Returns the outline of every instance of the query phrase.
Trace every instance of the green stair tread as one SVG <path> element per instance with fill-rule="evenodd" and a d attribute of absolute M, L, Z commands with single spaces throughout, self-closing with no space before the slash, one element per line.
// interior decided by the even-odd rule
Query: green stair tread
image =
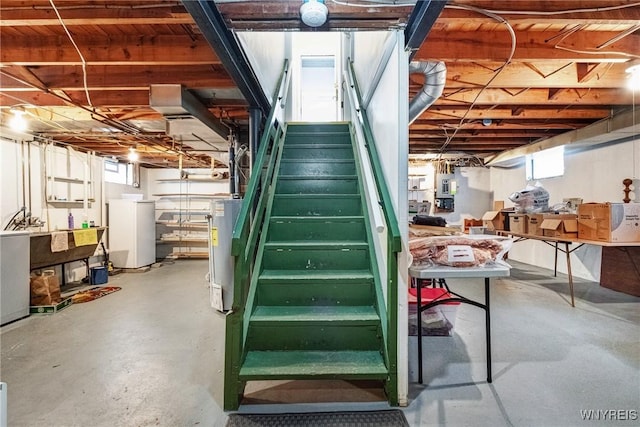
<path fill-rule="evenodd" d="M 315 143 L 296 143 L 287 145 L 285 139 L 285 144 L 284 149 L 287 150 L 288 148 L 295 149 L 303 149 L 301 148 L 310 149 L 336 149 L 343 150 L 346 148 L 351 148 L 351 143 L 344 144 L 330 143 L 321 143 L 323 142 Z"/>
<path fill-rule="evenodd" d="M 386 379 L 388 372 L 381 354 L 377 351 L 249 351 L 240 370 L 240 378 L 244 380 L 257 379 L 296 378 L 300 379 L 309 378 L 333 378 L 337 377 L 347 379 Z"/>
<path fill-rule="evenodd" d="M 332 305 L 330 306 L 257 306 L 251 317 L 251 322 L 277 323 L 284 322 L 307 322 L 342 323 L 346 322 L 353 323 L 375 323 L 380 321 L 380 318 L 373 306 L 350 306 L 346 305 L 340 306 Z"/>
<path fill-rule="evenodd" d="M 355 199 L 360 200 L 360 194 L 342 194 L 338 193 L 324 194 L 307 194 L 301 193 L 303 194 L 276 194 L 275 199 L 292 199 L 304 198 L 323 199 L 335 198 L 340 199 Z"/>
<path fill-rule="evenodd" d="M 361 249 L 365 249 L 369 247 L 367 241 L 359 241 L 337 240 L 332 241 L 328 240 L 321 241 L 317 240 L 312 241 L 294 240 L 277 240 L 279 241 L 266 242 L 264 245 L 265 249 L 275 250 L 280 249 L 286 250 L 289 249 L 317 249 L 338 250 Z"/>
<path fill-rule="evenodd" d="M 280 175 L 277 180 L 297 180 L 306 181 L 310 180 L 314 181 L 327 180 L 357 180 L 357 175 Z"/>
<path fill-rule="evenodd" d="M 308 270 L 263 270 L 259 275 L 260 280 L 303 280 L 307 281 L 316 280 L 370 280 L 374 277 L 370 270 Z"/>
<path fill-rule="evenodd" d="M 347 129 L 343 130 L 323 131 L 318 131 L 306 130 L 298 131 L 294 128 L 290 127 L 287 130 L 287 134 L 298 136 L 304 135 L 317 136 L 346 136 L 351 134 Z"/>
<path fill-rule="evenodd" d="M 348 216 L 304 216 L 271 216 L 269 221 L 274 222 L 325 222 L 329 223 L 336 222 L 358 222 L 364 220 L 364 216 L 360 215 Z"/>
<path fill-rule="evenodd" d="M 333 159 L 329 158 L 317 159 L 287 159 L 283 158 L 280 163 L 355 163 L 355 159 L 352 158 L 348 159 L 343 158 L 341 159 Z"/>

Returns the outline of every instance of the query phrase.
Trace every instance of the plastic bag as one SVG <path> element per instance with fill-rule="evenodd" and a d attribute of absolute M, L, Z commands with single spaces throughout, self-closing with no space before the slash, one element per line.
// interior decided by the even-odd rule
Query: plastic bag
<path fill-rule="evenodd" d="M 30 279 L 30 305 L 35 306 L 58 304 L 61 300 L 61 292 L 58 278 L 53 270 L 46 270 L 40 275 L 32 275 Z"/>
<path fill-rule="evenodd" d="M 516 206 L 516 212 L 521 213 L 546 212 L 549 208 L 548 204 L 549 202 L 549 193 L 546 189 L 545 190 L 539 182 L 535 186 L 527 185 L 525 189 L 513 193 L 509 196 L 509 200 L 513 202 Z"/>
<path fill-rule="evenodd" d="M 482 267 L 488 264 L 503 263 L 504 256 L 511 248 L 512 240 L 506 237 L 494 236 L 470 235 L 468 236 L 444 236 L 415 238 L 409 241 L 409 247 L 412 257 L 412 265 L 443 265 L 457 267 Z"/>

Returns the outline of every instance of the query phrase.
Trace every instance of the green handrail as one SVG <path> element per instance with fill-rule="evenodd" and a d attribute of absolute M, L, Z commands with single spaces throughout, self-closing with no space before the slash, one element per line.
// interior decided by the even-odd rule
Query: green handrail
<path fill-rule="evenodd" d="M 397 335 L 398 317 L 397 310 L 398 304 L 397 273 L 398 269 L 397 254 L 402 251 L 402 241 L 399 227 L 389 190 L 387 186 L 375 142 L 366 111 L 363 107 L 361 95 L 353 67 L 353 62 L 349 60 L 349 73 L 353 89 L 360 107 L 358 110 L 361 116 L 361 123 L 368 155 L 372 167 L 378 195 L 383 212 L 387 230 L 387 305 L 386 309 L 387 315 L 387 356 L 389 363 L 389 374 L 390 380 L 387 384 L 387 394 L 392 405 L 398 405 L 397 384 Z"/>
<path fill-rule="evenodd" d="M 262 228 L 262 222 L 266 213 L 270 185 L 275 175 L 277 152 L 284 135 L 284 123 L 278 121 L 278 112 L 286 107 L 280 103 L 280 95 L 283 91 L 283 86 L 288 81 L 285 77 L 289 72 L 288 60 L 285 60 L 273 99 L 271 110 L 267 118 L 252 172 L 240 212 L 233 231 L 231 253 L 234 258 L 234 286 L 232 307 L 226 318 L 226 326 L 224 406 L 225 410 L 232 410 L 238 407 L 243 386 L 239 380 L 239 372 L 244 352 L 244 331 L 243 318 L 249 292 L 254 265 L 253 261 L 258 248 L 258 241 Z"/>

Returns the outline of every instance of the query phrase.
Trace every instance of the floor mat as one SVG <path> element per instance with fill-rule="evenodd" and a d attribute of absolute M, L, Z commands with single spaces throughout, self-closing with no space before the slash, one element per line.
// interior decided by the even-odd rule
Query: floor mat
<path fill-rule="evenodd" d="M 294 426 L 317 427 L 410 427 L 402 411 L 398 410 L 382 410 L 380 411 L 329 412 L 305 413 L 265 414 L 230 414 L 227 422 L 226 427 L 287 427 Z"/>
<path fill-rule="evenodd" d="M 79 303 L 83 303 L 95 300 L 111 293 L 121 290 L 121 287 L 114 287 L 109 286 L 105 287 L 95 287 L 84 290 L 77 293 L 72 296 L 72 301 L 74 304 Z"/>

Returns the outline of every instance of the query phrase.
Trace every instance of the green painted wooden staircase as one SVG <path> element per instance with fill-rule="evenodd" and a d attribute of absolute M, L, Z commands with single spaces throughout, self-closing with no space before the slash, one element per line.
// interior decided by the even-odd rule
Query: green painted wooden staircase
<path fill-rule="evenodd" d="M 360 171 L 348 123 L 302 124 L 288 124 L 281 151 L 273 150 L 272 155 L 277 156 L 256 253 L 251 281 L 243 316 L 243 337 L 237 374 L 238 394 L 246 381 L 278 379 L 360 379 L 389 381 L 389 372 L 385 344 L 385 312 L 376 262 Z"/>

